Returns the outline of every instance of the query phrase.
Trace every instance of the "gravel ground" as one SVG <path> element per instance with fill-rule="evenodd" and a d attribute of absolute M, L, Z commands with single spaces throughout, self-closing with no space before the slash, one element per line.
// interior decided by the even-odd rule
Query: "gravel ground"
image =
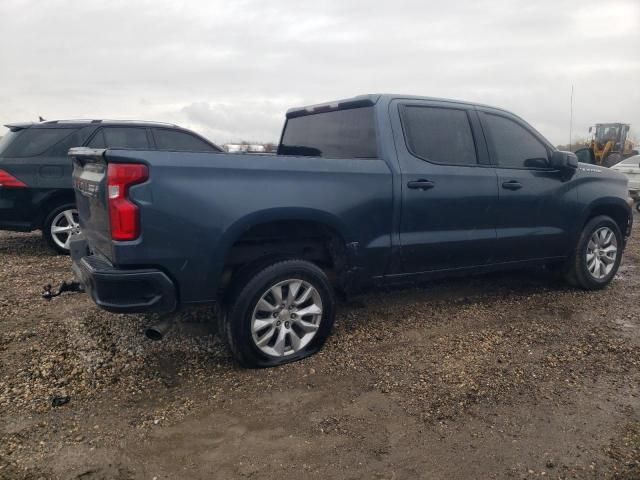
<path fill-rule="evenodd" d="M 636 229 L 615 282 L 603 292 L 587 293 L 569 288 L 545 272 L 525 272 L 444 281 L 405 291 L 375 292 L 340 306 L 335 333 L 319 356 L 277 369 L 251 371 L 238 368 L 218 341 L 207 308 L 179 315 L 177 327 L 162 342 L 152 343 L 141 334 L 154 318 L 109 314 L 98 309 L 83 294 L 67 294 L 47 302 L 40 298 L 42 285 L 70 279 L 69 258 L 50 255 L 37 234 L 0 233 L 0 478 L 21 479 L 326 478 L 409 479 L 530 478 L 640 478 L 640 234 Z M 69 401 L 53 407 L 54 399 Z"/>

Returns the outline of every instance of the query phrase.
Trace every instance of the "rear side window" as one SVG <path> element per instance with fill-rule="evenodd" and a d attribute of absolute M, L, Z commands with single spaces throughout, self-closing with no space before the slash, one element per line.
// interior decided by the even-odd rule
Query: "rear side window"
<path fill-rule="evenodd" d="M 504 167 L 519 168 L 544 168 L 548 166 L 548 152 L 544 144 L 525 128 L 512 120 L 501 116 L 485 113 L 483 117 L 483 123 L 488 129 L 493 147 L 493 155 L 497 164 Z"/>
<path fill-rule="evenodd" d="M 105 127 L 98 131 L 87 146 L 94 148 L 120 148 L 143 149 L 150 149 L 145 128 L 127 127 Z"/>
<path fill-rule="evenodd" d="M 471 128 L 467 113 L 463 110 L 437 107 L 409 106 L 402 106 L 402 123 L 408 149 L 414 155 L 425 160 L 435 163 L 455 165 L 477 165 L 476 151 Z"/>
<path fill-rule="evenodd" d="M 153 133 L 155 140 L 157 149 L 162 150 L 185 151 L 218 151 L 208 143 L 197 137 L 188 133 L 174 130 L 158 128 L 154 128 Z"/>
<path fill-rule="evenodd" d="M 286 124 L 278 154 L 283 155 L 314 156 L 329 158 L 377 158 L 377 153 L 373 106 L 357 108 L 312 114 L 288 119 Z"/>
<path fill-rule="evenodd" d="M 33 128 L 33 127 L 15 133 L 11 142 L 7 144 L 3 155 L 10 157 L 25 157 L 36 156 L 44 153 L 59 142 L 76 131 L 78 129 L 68 128 Z"/>

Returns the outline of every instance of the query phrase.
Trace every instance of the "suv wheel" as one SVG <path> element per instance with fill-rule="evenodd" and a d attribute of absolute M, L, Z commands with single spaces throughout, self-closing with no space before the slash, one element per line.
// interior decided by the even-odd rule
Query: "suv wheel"
<path fill-rule="evenodd" d="M 583 230 L 574 253 L 569 260 L 567 267 L 567 280 L 572 284 L 588 290 L 594 290 L 603 288 L 611 282 L 615 275 L 621 262 L 623 246 L 623 239 L 620 229 L 614 220 L 607 216 L 598 216 L 588 221 Z"/>
<path fill-rule="evenodd" d="M 284 260 L 264 267 L 240 285 L 225 314 L 225 332 L 233 355 L 242 366 L 253 368 L 275 366 L 299 360 L 318 352 L 329 335 L 334 321 L 335 311 L 335 299 L 329 280 L 323 271 L 312 263 L 301 260 Z"/>
<path fill-rule="evenodd" d="M 78 217 L 78 212 L 74 204 L 64 204 L 53 209 L 46 217 L 43 224 L 43 237 L 49 246 L 58 253 L 69 254 L 69 243 L 72 235 L 80 232 Z"/>

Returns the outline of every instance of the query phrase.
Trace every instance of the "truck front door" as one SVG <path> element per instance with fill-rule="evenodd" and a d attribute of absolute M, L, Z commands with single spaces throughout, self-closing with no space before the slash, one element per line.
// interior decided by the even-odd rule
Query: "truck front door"
<path fill-rule="evenodd" d="M 551 148 L 541 136 L 518 118 L 505 112 L 480 107 L 479 116 L 487 141 L 491 159 L 495 165 L 498 177 L 499 199 L 496 218 L 497 240 L 496 262 L 508 262 L 558 258 L 566 256 L 572 246 L 572 238 L 577 212 L 577 192 L 569 177 L 550 166 Z"/>

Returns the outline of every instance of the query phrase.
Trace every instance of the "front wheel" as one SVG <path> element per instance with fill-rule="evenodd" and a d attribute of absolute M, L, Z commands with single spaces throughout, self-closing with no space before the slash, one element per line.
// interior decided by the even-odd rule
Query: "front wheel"
<path fill-rule="evenodd" d="M 225 332 L 233 355 L 241 365 L 250 368 L 275 366 L 299 360 L 315 353 L 322 347 L 331 331 L 335 314 L 335 300 L 333 290 L 325 273 L 314 264 L 301 260 L 283 260 L 265 267 L 250 278 L 238 289 L 225 314 Z"/>
<path fill-rule="evenodd" d="M 585 226 L 581 234 L 576 248 L 572 256 L 568 261 L 566 272 L 567 280 L 572 284 L 587 290 L 595 290 L 604 288 L 611 282 L 615 275 L 621 262 L 623 246 L 623 239 L 620 229 L 614 220 L 605 215 L 592 218 Z"/>
<path fill-rule="evenodd" d="M 70 252 L 69 245 L 72 235 L 79 233 L 80 229 L 78 217 L 78 212 L 74 204 L 65 204 L 57 207 L 50 211 L 46 217 L 43 223 L 42 231 L 44 239 L 51 248 L 58 253 L 67 254 Z"/>

